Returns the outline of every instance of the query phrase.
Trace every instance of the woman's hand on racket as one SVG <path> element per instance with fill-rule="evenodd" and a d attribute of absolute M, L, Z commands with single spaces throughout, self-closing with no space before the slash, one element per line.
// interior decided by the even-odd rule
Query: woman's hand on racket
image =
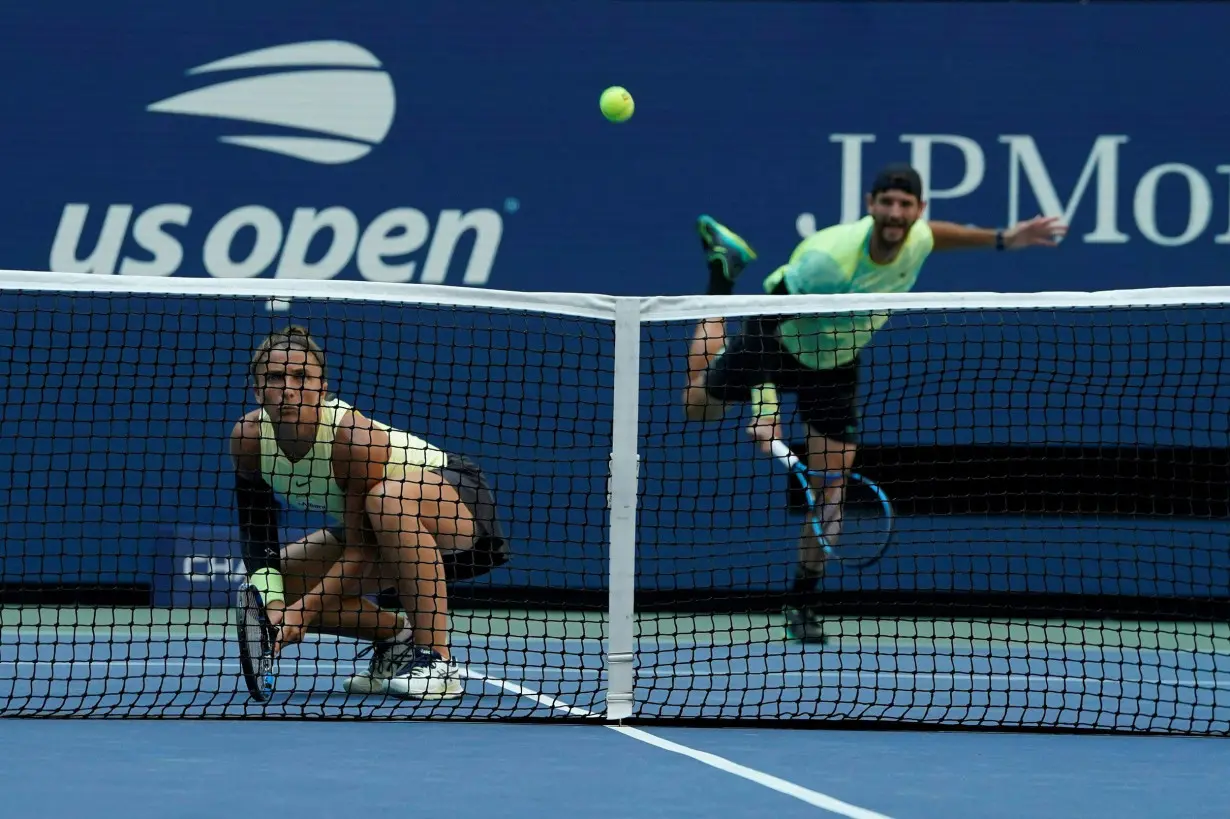
<path fill-rule="evenodd" d="M 306 609 L 302 600 L 281 610 L 270 610 L 268 614 L 271 624 L 278 629 L 278 636 L 274 654 L 279 654 L 283 648 L 302 641 L 315 618 L 315 613 Z"/>

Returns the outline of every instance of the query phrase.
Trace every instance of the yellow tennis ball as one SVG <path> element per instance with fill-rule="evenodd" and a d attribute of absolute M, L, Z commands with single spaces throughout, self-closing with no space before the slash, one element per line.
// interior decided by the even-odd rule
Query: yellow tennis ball
<path fill-rule="evenodd" d="M 633 114 L 635 106 L 633 99 L 629 92 L 622 87 L 616 86 L 605 89 L 600 98 L 600 108 L 604 116 L 612 122 L 623 122 L 629 119 Z"/>

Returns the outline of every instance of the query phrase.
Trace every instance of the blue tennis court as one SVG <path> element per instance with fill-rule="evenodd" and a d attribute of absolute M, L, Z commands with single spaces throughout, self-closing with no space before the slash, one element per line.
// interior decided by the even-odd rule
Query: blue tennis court
<path fill-rule="evenodd" d="M 810 802 L 676 753 L 661 751 L 605 728 L 462 724 L 127 721 L 25 722 L 6 722 L 3 758 L 6 815 L 80 815 L 145 819 L 213 817 L 225 812 L 264 814 L 406 811 L 441 803 L 455 817 L 578 816 L 615 819 L 637 816 L 685 819 L 829 816 L 905 819 L 1029 819 L 1040 816 L 1122 819 L 1220 815 L 1228 793 L 1222 779 L 1230 756 L 1226 743 L 1209 739 L 726 729 L 652 729 L 650 734 L 761 772 L 772 786 L 780 779 L 798 786 Z"/>
<path fill-rule="evenodd" d="M 1230 746 L 1199 737 L 1165 737 L 671 727 L 671 720 L 710 718 L 900 721 L 914 724 L 1123 729 L 1208 733 L 1230 728 L 1230 631 L 1219 627 L 1161 623 L 840 621 L 841 637 L 821 650 L 772 639 L 772 617 L 708 615 L 641 617 L 637 678 L 638 726 L 604 728 L 602 619 L 574 612 L 476 612 L 459 614 L 455 653 L 467 672 L 466 697 L 446 703 L 418 703 L 341 694 L 339 681 L 361 661 L 353 641 L 325 638 L 304 643 L 280 663 L 277 694 L 265 707 L 248 701 L 224 611 L 6 609 L 0 660 L 0 698 L 9 704 L 5 715 L 308 718 L 311 724 L 281 720 L 7 721 L 4 765 L 16 782 L 14 806 L 43 797 L 53 775 L 65 810 L 96 804 L 101 794 L 137 786 L 155 798 L 149 816 L 173 799 L 190 816 L 213 814 L 238 802 L 285 806 L 285 792 L 271 793 L 257 781 L 283 780 L 305 807 L 393 808 L 406 800 L 365 785 L 387 774 L 412 792 L 451 780 L 481 760 L 482 781 L 448 793 L 449 811 L 463 815 L 573 813 L 589 816 L 727 816 L 831 814 L 862 817 L 982 816 L 993 799 L 996 816 L 1192 816 L 1225 795 L 1212 772 L 1230 761 Z M 594 726 L 492 724 L 525 717 L 574 719 Z M 112 815 L 141 816 L 143 807 L 117 800 Z"/>
<path fill-rule="evenodd" d="M 774 619 L 766 616 L 642 616 L 637 658 L 638 718 L 776 720 L 794 718 L 1033 728 L 1125 729 L 1169 733 L 1214 733 L 1230 731 L 1230 628 L 1185 623 L 839 620 L 836 639 L 821 651 L 774 638 Z M 291 648 L 280 662 L 276 697 L 265 706 L 249 702 L 241 680 L 236 645 L 227 632 L 228 609 L 185 611 L 175 625 L 171 612 L 128 610 L 23 610 L 11 615 L 0 646 L 0 694 L 10 715 L 61 714 L 85 711 L 204 717 L 244 716 L 391 717 L 512 719 L 603 716 L 605 682 L 602 616 L 573 612 L 483 612 L 461 615 L 453 652 L 468 676 L 464 699 L 428 705 L 392 699 L 349 697 L 337 684 L 364 662 L 357 642 L 324 636 Z"/>

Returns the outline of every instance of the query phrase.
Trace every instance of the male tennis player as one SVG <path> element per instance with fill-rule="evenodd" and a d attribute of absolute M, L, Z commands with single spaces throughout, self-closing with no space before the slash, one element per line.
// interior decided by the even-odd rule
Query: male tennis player
<path fill-rule="evenodd" d="M 887 312 L 750 318 L 738 335 L 728 340 L 724 318 L 701 320 L 688 350 L 688 382 L 683 399 L 689 420 L 720 419 L 729 403 L 751 401 L 754 390 L 767 383 L 797 396 L 797 413 L 808 426 L 808 469 L 844 473 L 853 468 L 859 431 L 858 380 L 859 353 L 889 317 Z M 897 164 L 880 171 L 866 197 L 867 215 L 857 222 L 829 227 L 800 242 L 787 263 L 765 278 L 764 290 L 771 294 L 893 293 L 910 291 L 931 251 L 994 247 L 998 250 L 1056 246 L 1068 229 L 1056 219 L 1039 216 L 1003 230 L 968 227 L 946 222 L 918 221 L 925 208 L 920 177 L 910 165 Z M 786 613 L 788 637 L 804 642 L 824 642 L 822 623 L 812 610 L 826 557 L 809 524 L 804 525 L 799 547 L 799 564 Z M 735 279 L 757 255 L 745 240 L 707 215 L 697 221 L 710 273 L 709 295 L 731 295 Z M 828 483 L 822 505 L 822 531 L 831 544 L 840 536 L 843 483 Z M 769 439 L 779 438 L 777 408 L 771 404 L 757 415 L 748 431 L 766 451 Z"/>
<path fill-rule="evenodd" d="M 279 650 L 300 640 L 312 629 L 373 641 L 375 647 L 368 669 L 347 679 L 344 686 L 348 693 L 382 693 L 414 699 L 452 699 L 462 695 L 461 675 L 450 656 L 446 580 L 478 576 L 507 561 L 507 545 L 486 480 L 478 466 L 463 456 L 449 454 L 424 440 L 365 416 L 329 392 L 324 353 L 304 328 L 292 326 L 266 337 L 253 353 L 249 373 L 259 407 L 247 413 L 233 428 L 230 441 L 244 559 L 253 585 L 261 591 L 271 622 L 279 628 Z M 278 500 L 291 507 L 324 511 L 334 524 L 281 548 L 278 530 Z M 411 615 L 411 621 L 364 598 L 390 591 Z"/>

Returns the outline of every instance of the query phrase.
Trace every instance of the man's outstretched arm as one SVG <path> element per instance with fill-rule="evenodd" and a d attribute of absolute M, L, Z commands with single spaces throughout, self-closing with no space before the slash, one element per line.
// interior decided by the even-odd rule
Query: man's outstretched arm
<path fill-rule="evenodd" d="M 932 221 L 928 223 L 934 238 L 934 251 L 950 250 L 986 248 L 1007 249 L 1019 249 L 1029 247 L 1056 247 L 1066 234 L 1068 227 L 1060 223 L 1059 217 L 1038 217 L 1023 221 L 1007 229 L 982 228 L 941 221 Z"/>

